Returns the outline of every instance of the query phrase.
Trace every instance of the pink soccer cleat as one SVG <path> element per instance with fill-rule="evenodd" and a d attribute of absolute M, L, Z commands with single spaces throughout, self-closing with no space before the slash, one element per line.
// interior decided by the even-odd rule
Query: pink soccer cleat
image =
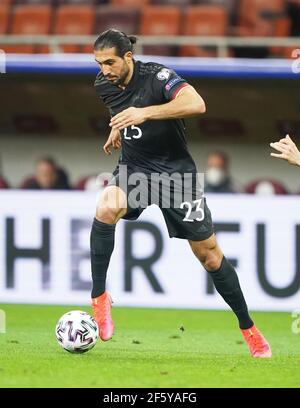
<path fill-rule="evenodd" d="M 94 313 L 94 317 L 98 325 L 100 338 L 104 341 L 108 341 L 112 338 L 114 331 L 114 324 L 111 315 L 112 300 L 108 292 L 104 292 L 103 294 L 96 298 L 92 298 L 92 305 Z"/>
<path fill-rule="evenodd" d="M 271 349 L 267 341 L 266 340 L 256 327 L 254 324 L 251 328 L 245 330 L 241 329 L 242 334 L 249 349 L 252 356 L 252 357 L 257 358 L 270 358 L 272 355 Z"/>

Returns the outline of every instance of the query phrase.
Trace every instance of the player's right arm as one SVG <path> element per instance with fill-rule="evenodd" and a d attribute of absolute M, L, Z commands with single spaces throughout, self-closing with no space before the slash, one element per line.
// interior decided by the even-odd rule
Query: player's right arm
<path fill-rule="evenodd" d="M 107 101 L 108 103 L 110 96 L 111 98 L 111 90 L 109 86 L 102 73 L 100 71 L 96 78 L 95 83 L 95 87 L 97 92 L 102 100 L 103 104 L 107 106 Z M 112 154 L 110 149 L 111 145 L 114 149 L 119 149 L 121 146 L 121 135 L 119 130 L 114 128 L 115 129 L 111 129 L 109 136 L 106 142 L 103 147 L 104 152 L 108 155 Z"/>
<path fill-rule="evenodd" d="M 147 90 L 152 93 L 154 99 L 157 103 L 150 106 L 142 107 L 129 107 L 111 118 L 110 126 L 120 130 L 133 125 L 139 125 L 149 120 L 183 119 L 196 116 L 205 112 L 206 108 L 204 100 L 192 86 L 186 82 L 186 80 L 177 75 L 176 72 L 166 67 L 160 66 L 160 70 L 155 73 L 151 73 L 151 89 Z"/>
<path fill-rule="evenodd" d="M 109 136 L 106 142 L 103 147 L 104 152 L 108 155 L 110 155 L 112 154 L 110 148 L 111 145 L 114 149 L 119 149 L 121 146 L 121 135 L 119 130 L 114 128 L 112 128 Z"/>
<path fill-rule="evenodd" d="M 270 146 L 276 150 L 281 153 L 271 153 L 271 156 L 277 158 L 283 159 L 289 162 L 290 164 L 300 166 L 300 152 L 295 144 L 289 136 L 290 135 L 286 135 L 286 137 L 277 142 L 273 143 L 270 143 Z"/>

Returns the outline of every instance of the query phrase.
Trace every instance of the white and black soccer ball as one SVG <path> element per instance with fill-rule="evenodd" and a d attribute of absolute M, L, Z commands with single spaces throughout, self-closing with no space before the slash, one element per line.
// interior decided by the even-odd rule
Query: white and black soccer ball
<path fill-rule="evenodd" d="M 58 322 L 55 329 L 55 334 L 58 342 L 62 348 L 71 353 L 82 353 L 86 352 L 94 347 L 98 338 L 98 326 L 94 318 L 87 313 L 79 310 L 74 310 L 63 315 Z"/>

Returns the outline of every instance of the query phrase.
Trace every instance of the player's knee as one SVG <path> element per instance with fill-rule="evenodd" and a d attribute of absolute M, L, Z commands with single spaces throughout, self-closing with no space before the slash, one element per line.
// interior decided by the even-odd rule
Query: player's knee
<path fill-rule="evenodd" d="M 211 249 L 206 249 L 199 254 L 198 253 L 198 258 L 203 266 L 207 271 L 214 271 L 218 269 L 219 269 L 222 259 L 221 253 L 214 248 L 209 248 Z"/>
<path fill-rule="evenodd" d="M 221 264 L 222 259 L 220 257 L 217 253 L 213 252 L 208 252 L 207 256 L 205 258 L 204 263 L 202 263 L 202 264 L 207 271 L 215 271 L 219 269 Z"/>
<path fill-rule="evenodd" d="M 100 206 L 102 207 L 98 207 L 96 211 L 96 217 L 98 220 L 99 221 L 109 224 L 113 224 L 117 222 L 120 217 L 119 218 L 120 213 L 120 209 L 107 207 L 105 206 Z"/>
<path fill-rule="evenodd" d="M 126 201 L 126 197 L 122 191 L 118 187 L 110 186 L 104 190 L 96 210 L 96 217 L 99 221 L 110 224 L 115 223 L 126 213 L 126 207 L 127 209 Z"/>

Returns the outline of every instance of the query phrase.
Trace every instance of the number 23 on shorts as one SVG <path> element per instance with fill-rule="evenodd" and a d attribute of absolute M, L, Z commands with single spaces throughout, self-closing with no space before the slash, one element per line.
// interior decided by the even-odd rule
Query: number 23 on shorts
<path fill-rule="evenodd" d="M 183 221 L 187 222 L 202 221 L 204 220 L 205 216 L 203 208 L 201 208 L 202 198 L 201 199 L 193 200 L 193 204 L 197 204 L 195 212 L 199 213 L 199 217 L 194 218 L 196 219 L 191 219 L 190 217 L 192 210 L 193 206 L 191 202 L 186 201 L 181 203 L 180 208 L 182 209 L 185 207 L 187 207 L 187 211 Z"/>

